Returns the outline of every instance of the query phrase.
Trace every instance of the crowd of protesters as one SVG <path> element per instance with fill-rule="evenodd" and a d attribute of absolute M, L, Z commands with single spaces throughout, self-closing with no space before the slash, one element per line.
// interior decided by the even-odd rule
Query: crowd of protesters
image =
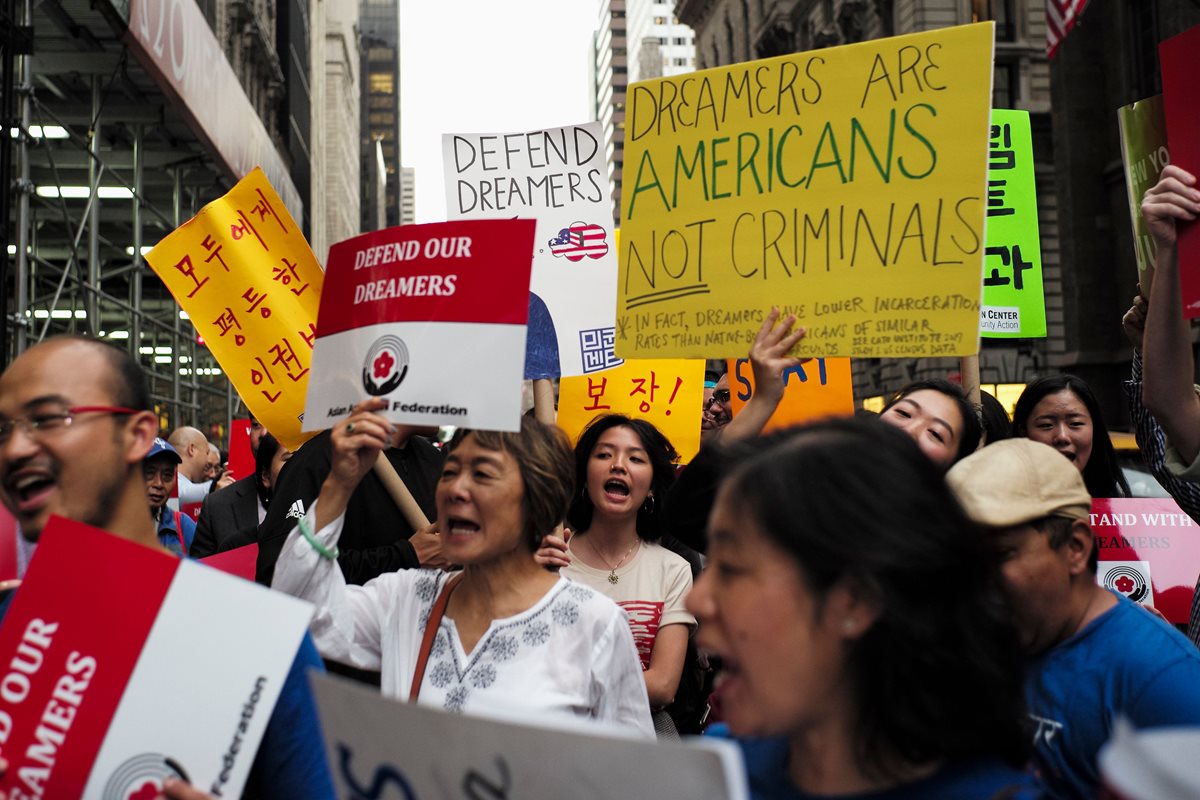
<path fill-rule="evenodd" d="M 614 415 L 593 420 L 573 449 L 562 432 L 527 415 L 513 434 L 460 429 L 445 447 L 380 415 L 387 400 L 371 399 L 292 455 L 258 425 L 252 430 L 254 475 L 233 476 L 199 430 L 184 427 L 161 439 L 142 371 L 128 353 L 85 337 L 63 336 L 27 349 L 0 377 L 0 495 L 20 526 L 27 557 L 52 513 L 88 523 L 137 543 L 194 559 L 256 542 L 259 582 L 313 603 L 315 613 L 254 761 L 247 797 L 330 798 L 334 795 L 305 671 L 327 665 L 379 686 L 382 694 L 460 713 L 570 714 L 646 740 L 704 732 L 739 744 L 754 798 L 938 798 L 1096 797 L 1103 783 L 1098 756 L 1121 717 L 1137 728 L 1200 727 L 1200 600 L 1194 605 L 1189 638 L 1161 618 L 1096 583 L 1098 547 L 1088 522 L 1092 499 L 1130 496 L 1092 388 L 1076 377 L 1054 374 L 1029 383 L 1010 417 L 992 397 L 977 408 L 959 386 L 942 380 L 917 381 L 895 394 L 879 414 L 832 420 L 763 436 L 804 329 L 772 310 L 748 353 L 757 391 L 741 412 L 733 416 L 727 376 L 708 376 L 699 420 L 703 449 L 685 468 L 665 435 L 644 419 Z M 1200 522 L 1200 408 L 1189 332 L 1181 311 L 1175 229 L 1200 213 L 1195 177 L 1169 166 L 1142 205 L 1157 251 L 1155 274 L 1122 321 L 1136 352 L 1127 394 L 1138 441 L 1150 469 L 1189 515 Z M 415 512 L 399 508 L 379 465 L 388 463 L 412 496 Z M 170 500 L 174 483 L 179 501 L 200 504 L 198 526 Z M 196 788 L 169 781 L 168 796 L 204 798 Z M 16 594 L 0 599 L 1 617 Z"/>

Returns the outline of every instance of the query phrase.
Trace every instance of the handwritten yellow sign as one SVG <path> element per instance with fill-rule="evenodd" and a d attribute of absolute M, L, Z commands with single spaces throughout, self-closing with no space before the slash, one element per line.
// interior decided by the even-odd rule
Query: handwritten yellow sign
<path fill-rule="evenodd" d="M 784 373 L 784 396 L 764 428 L 764 432 L 834 416 L 852 415 L 854 411 L 851 364 L 849 358 L 817 358 L 790 369 Z M 738 415 L 755 392 L 755 382 L 749 359 L 728 359 L 729 383 L 733 415 Z"/>
<path fill-rule="evenodd" d="M 671 441 L 685 464 L 699 451 L 704 375 L 704 360 L 662 359 L 639 359 L 628 361 L 614 368 L 581 376 L 565 377 L 560 380 L 557 423 L 575 442 L 591 421 L 600 416 L 617 413 L 650 421 Z"/>
<path fill-rule="evenodd" d="M 994 24 L 982 23 L 785 56 L 634 84 L 629 91 L 621 216 L 616 351 L 620 357 L 735 357 L 746 353 L 768 308 L 779 305 L 809 329 L 796 354 L 812 356 L 918 356 L 970 354 L 977 350 Z"/>
<path fill-rule="evenodd" d="M 261 170 L 256 168 L 221 198 L 210 203 L 151 250 L 145 258 L 179 303 L 251 412 L 286 447 L 294 450 L 313 434 L 300 433 L 323 273 L 302 233 Z"/>

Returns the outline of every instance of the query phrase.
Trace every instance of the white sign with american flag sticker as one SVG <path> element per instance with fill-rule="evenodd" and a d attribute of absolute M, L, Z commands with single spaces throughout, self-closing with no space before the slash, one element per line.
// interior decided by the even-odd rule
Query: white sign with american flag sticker
<path fill-rule="evenodd" d="M 602 130 L 598 121 L 585 124 L 512 134 L 447 134 L 443 136 L 444 168 L 449 219 L 532 218 L 537 220 L 531 282 L 525 378 L 538 378 L 580 375 L 612 367 L 617 363 L 612 352 L 615 311 L 617 264 L 611 197 Z"/>

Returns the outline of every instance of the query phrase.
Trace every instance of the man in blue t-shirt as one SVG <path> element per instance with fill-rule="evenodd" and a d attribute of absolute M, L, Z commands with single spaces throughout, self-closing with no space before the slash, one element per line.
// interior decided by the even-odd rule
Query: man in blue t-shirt
<path fill-rule="evenodd" d="M 143 462 L 156 440 L 159 420 L 153 411 L 145 377 L 138 363 L 125 351 L 97 340 L 76 336 L 59 336 L 33 347 L 15 359 L 0 377 L 0 499 L 16 518 L 23 536 L 35 543 L 52 513 L 101 528 L 146 547 L 163 550 L 154 521 L 149 514 Z M 333 798 L 333 792 L 314 704 L 304 672 L 321 664 L 310 639 L 306 636 L 282 689 L 254 763 L 247 788 L 248 797 Z M 185 785 L 167 789 L 168 797 L 190 799 L 201 795 Z M 170 708 L 164 710 L 163 725 L 188 725 L 188 720 L 170 718 Z M 0 618 L 6 610 L 11 595 L 0 604 Z M 180 653 L 180 659 L 195 658 L 196 654 Z"/>
<path fill-rule="evenodd" d="M 1136 727 L 1200 726 L 1200 652 L 1171 626 L 1126 599 L 1096 584 L 1097 551 L 1088 523 L 1091 501 L 1078 468 L 1053 448 L 1025 438 L 993 443 L 956 464 L 946 477 L 971 519 L 993 532 L 1001 563 L 1001 578 L 1027 655 L 1026 694 L 1033 731 L 1037 774 L 1050 797 L 1093 797 L 1099 784 L 1097 752 L 1110 737 L 1113 721 L 1123 715 Z"/>
<path fill-rule="evenodd" d="M 143 472 L 149 503 L 150 514 L 155 521 L 160 544 L 172 553 L 183 557 L 189 554 L 196 531 L 196 523 L 188 514 L 168 507 L 167 503 L 176 480 L 177 471 L 182 459 L 172 445 L 162 438 L 156 438 L 143 461 Z"/>

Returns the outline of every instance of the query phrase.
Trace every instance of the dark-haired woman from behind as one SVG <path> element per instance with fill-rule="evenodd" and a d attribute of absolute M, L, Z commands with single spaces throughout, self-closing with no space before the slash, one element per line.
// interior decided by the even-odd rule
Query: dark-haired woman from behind
<path fill-rule="evenodd" d="M 970 523 L 944 483 L 941 470 L 903 434 L 876 420 L 849 419 L 827 422 L 763 439 L 740 457 L 720 488 L 709 526 L 709 565 L 689 596 L 688 605 L 699 621 L 698 644 L 722 658 L 726 671 L 718 689 L 728 730 L 742 747 L 753 798 L 849 798 L 879 800 L 963 800 L 1034 796 L 1024 766 L 1030 741 L 1023 729 L 1020 651 L 997 588 L 996 570 L 982 533 Z"/>
<path fill-rule="evenodd" d="M 1029 383 L 1014 407 L 1013 424 L 1014 435 L 1032 439 L 1052 446 L 1070 460 L 1082 474 L 1089 493 L 1095 498 L 1129 497 L 1131 492 L 1117 459 L 1098 401 L 1087 383 L 1075 376 L 1061 374 L 1041 378 Z"/>

